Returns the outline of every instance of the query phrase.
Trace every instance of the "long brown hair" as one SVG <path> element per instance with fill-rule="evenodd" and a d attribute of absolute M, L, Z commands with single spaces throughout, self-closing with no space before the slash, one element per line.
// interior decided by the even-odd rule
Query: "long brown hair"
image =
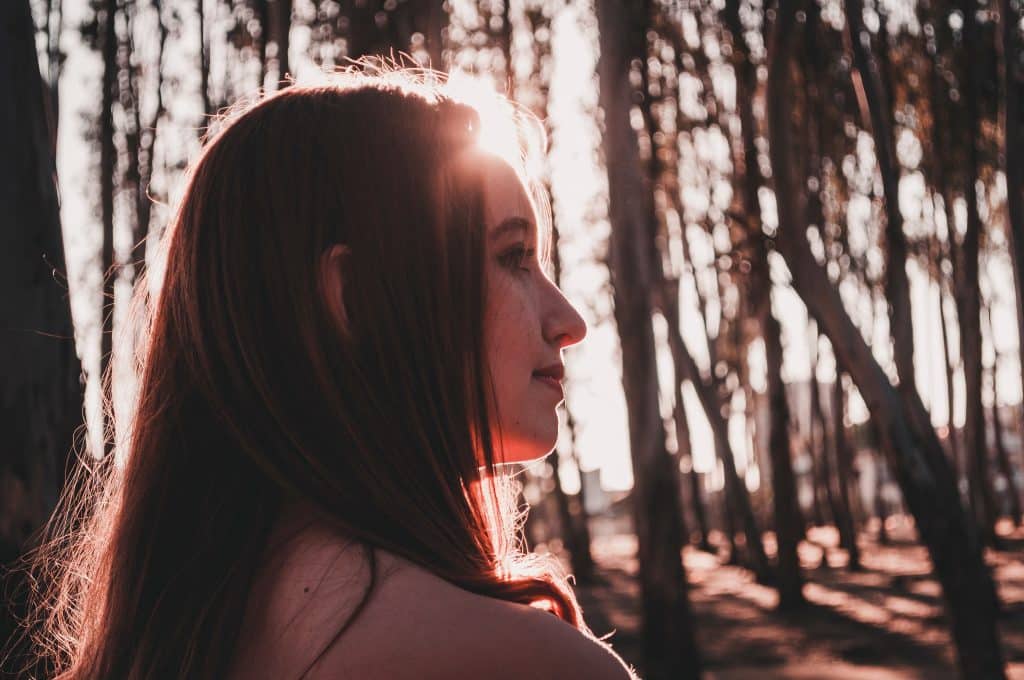
<path fill-rule="evenodd" d="M 120 457 L 100 462 L 65 500 L 53 524 L 51 542 L 38 558 L 46 588 L 38 603 L 45 615 L 39 641 L 61 679 L 221 678 L 229 669 L 258 559 L 274 521 L 289 500 L 302 499 L 367 548 L 389 550 L 474 593 L 544 607 L 589 635 L 570 585 L 554 564 L 523 553 L 512 478 L 497 467 L 486 397 L 490 389 L 483 352 L 483 231 L 481 181 L 471 164 L 456 162 L 478 139 L 480 112 L 445 95 L 440 79 L 391 69 L 370 73 L 354 67 L 317 86 L 292 86 L 235 110 L 206 143 L 165 239 L 166 269 L 141 345 L 139 390 Z M 319 272 L 321 254 L 336 242 L 350 247 L 342 292 L 349 325 L 340 329 L 326 303 Z"/>

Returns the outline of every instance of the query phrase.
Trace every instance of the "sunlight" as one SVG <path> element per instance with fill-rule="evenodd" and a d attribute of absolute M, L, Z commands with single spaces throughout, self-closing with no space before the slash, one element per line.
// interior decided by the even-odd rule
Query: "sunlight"
<path fill-rule="evenodd" d="M 522 107 L 507 99 L 497 91 L 493 77 L 474 74 L 455 68 L 449 75 L 444 88 L 446 94 L 473 107 L 480 115 L 481 128 L 477 144 L 486 151 L 502 158 L 515 168 L 520 168 L 531 176 L 539 176 L 541 160 L 546 152 L 546 144 L 542 123 Z"/>

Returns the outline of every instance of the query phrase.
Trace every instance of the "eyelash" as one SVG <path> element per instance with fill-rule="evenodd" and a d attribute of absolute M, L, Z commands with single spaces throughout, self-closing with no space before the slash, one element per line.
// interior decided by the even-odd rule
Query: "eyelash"
<path fill-rule="evenodd" d="M 505 267 L 511 269 L 520 269 L 524 271 L 530 271 L 530 269 L 522 266 L 523 261 L 534 256 L 535 252 L 534 248 L 526 248 L 522 244 L 499 256 L 499 262 Z"/>

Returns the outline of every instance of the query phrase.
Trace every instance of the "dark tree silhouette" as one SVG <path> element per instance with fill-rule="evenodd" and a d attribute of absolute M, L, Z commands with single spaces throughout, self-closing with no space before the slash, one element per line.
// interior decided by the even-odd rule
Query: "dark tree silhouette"
<path fill-rule="evenodd" d="M 55 505 L 71 461 L 75 433 L 82 421 L 81 367 L 76 354 L 64 262 L 52 138 L 45 111 L 51 101 L 39 72 L 29 0 L 13 0 L 0 4 L 0 89 L 17 95 L 4 97 L 0 106 L 6 124 L 0 127 L 0 204 L 0 225 L 4 246 L 0 250 L 0 319 L 0 410 L 5 438 L 0 452 L 0 574 L 4 573 L 24 550 L 34 546 L 34 533 L 45 523 Z M 15 623 L 11 616 L 21 615 L 25 592 L 19 571 L 4 586 L 4 605 L 0 612 L 0 642 L 11 640 Z M 23 661 L 14 653 L 10 663 Z"/>
<path fill-rule="evenodd" d="M 646 674 L 653 680 L 699 677 L 700 667 L 696 646 L 686 576 L 681 556 L 683 542 L 676 464 L 665 448 L 665 434 L 658 403 L 658 385 L 650 294 L 661 277 L 651 269 L 660 265 L 660 259 L 651 256 L 649 236 L 656 216 L 639 154 L 638 139 L 629 119 L 633 88 L 630 81 L 630 62 L 644 55 L 647 10 L 643 3 L 618 0 L 598 0 L 600 101 L 605 120 L 603 142 L 609 181 L 609 207 L 612 229 L 609 257 L 616 323 L 622 349 L 623 387 L 626 398 L 634 479 L 635 528 L 638 536 L 643 625 L 643 640 Z"/>

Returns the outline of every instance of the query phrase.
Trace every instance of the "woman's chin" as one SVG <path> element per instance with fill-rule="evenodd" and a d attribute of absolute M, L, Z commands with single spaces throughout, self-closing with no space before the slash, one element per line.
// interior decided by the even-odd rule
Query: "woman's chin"
<path fill-rule="evenodd" d="M 555 449 L 556 441 L 552 438 L 550 441 L 522 443 L 504 448 L 495 447 L 494 458 L 496 464 L 527 464 L 535 462 L 548 456 Z"/>

